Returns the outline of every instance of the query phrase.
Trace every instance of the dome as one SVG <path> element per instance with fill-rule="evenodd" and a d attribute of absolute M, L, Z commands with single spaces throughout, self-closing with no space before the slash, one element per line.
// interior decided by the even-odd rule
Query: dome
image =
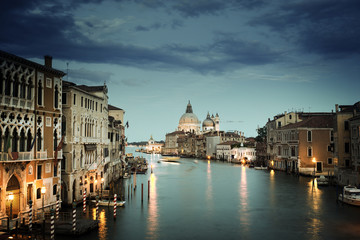
<path fill-rule="evenodd" d="M 183 124 L 192 123 L 198 124 L 199 122 L 198 118 L 197 117 L 194 113 L 184 113 L 181 117 L 179 121 L 179 124 Z"/>
<path fill-rule="evenodd" d="M 214 127 L 215 125 L 214 121 L 211 119 L 209 113 L 208 113 L 207 117 L 203 122 L 202 126 L 205 127 Z"/>
<path fill-rule="evenodd" d="M 186 111 L 181 117 L 179 121 L 179 125 L 178 130 L 188 132 L 195 132 L 195 133 L 199 132 L 200 128 L 200 122 L 197 117 L 193 112 L 192 107 L 189 100 L 189 102 L 187 106 Z"/>

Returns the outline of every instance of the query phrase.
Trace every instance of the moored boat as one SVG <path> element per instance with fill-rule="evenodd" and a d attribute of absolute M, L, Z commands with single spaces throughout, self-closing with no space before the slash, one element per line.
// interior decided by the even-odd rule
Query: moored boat
<path fill-rule="evenodd" d="M 339 198 L 338 196 L 339 201 L 341 201 L 348 204 L 356 206 L 360 206 L 360 189 L 359 189 L 354 186 L 345 186 L 343 189 L 343 193 L 339 194 Z"/>
<path fill-rule="evenodd" d="M 254 169 L 259 170 L 266 170 L 269 168 L 261 166 L 259 167 L 254 167 Z"/>
<path fill-rule="evenodd" d="M 99 200 L 99 206 L 113 206 L 115 205 L 114 202 L 115 201 L 107 200 Z M 116 201 L 117 206 L 121 206 L 120 207 L 124 206 L 124 205 L 126 201 Z M 96 203 L 96 200 L 92 200 L 93 203 Z"/>
<path fill-rule="evenodd" d="M 320 186 L 327 186 L 329 183 L 327 178 L 323 175 L 320 176 L 320 177 L 316 179 L 317 181 L 317 185 Z"/>

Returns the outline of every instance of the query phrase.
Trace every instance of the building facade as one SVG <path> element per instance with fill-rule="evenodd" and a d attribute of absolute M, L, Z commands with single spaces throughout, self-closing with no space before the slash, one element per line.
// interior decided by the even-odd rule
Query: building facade
<path fill-rule="evenodd" d="M 61 176 L 59 160 L 62 156 L 61 145 L 62 106 L 61 102 L 62 80 L 64 73 L 52 68 L 52 60 L 51 56 L 45 56 L 45 64 L 42 65 L 8 53 L 0 51 L 0 114 L 1 118 L 0 133 L 0 148 L 1 152 L 0 159 L 0 217 L 7 215 L 11 218 L 26 217 L 29 209 L 29 201 L 32 201 L 35 216 L 41 212 L 53 208 L 60 193 Z"/>

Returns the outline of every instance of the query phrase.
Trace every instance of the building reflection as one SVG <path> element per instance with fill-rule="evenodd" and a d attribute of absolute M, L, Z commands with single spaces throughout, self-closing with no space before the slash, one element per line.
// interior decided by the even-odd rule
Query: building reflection
<path fill-rule="evenodd" d="M 250 229 L 249 215 L 248 212 L 249 208 L 248 203 L 249 199 L 248 198 L 247 176 L 246 175 L 246 167 L 242 165 L 241 170 L 241 175 L 239 187 L 240 202 L 239 209 L 240 224 L 242 228 L 242 231 L 245 235 Z"/>
<path fill-rule="evenodd" d="M 148 239 L 158 239 L 158 217 L 159 219 L 157 194 L 156 183 L 156 177 L 154 173 L 153 172 L 150 176 L 150 196 L 148 206 L 148 216 L 147 223 L 148 221 L 147 229 L 147 233 Z"/>

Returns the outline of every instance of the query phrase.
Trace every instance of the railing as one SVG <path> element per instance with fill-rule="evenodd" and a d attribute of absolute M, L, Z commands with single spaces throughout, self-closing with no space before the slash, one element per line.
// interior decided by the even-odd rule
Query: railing
<path fill-rule="evenodd" d="M 0 153 L 0 162 L 18 162 L 35 160 L 33 152 L 12 152 L 12 155 L 13 159 L 11 159 L 8 153 Z M 46 160 L 47 158 L 47 152 L 37 152 L 36 156 L 36 160 Z"/>

